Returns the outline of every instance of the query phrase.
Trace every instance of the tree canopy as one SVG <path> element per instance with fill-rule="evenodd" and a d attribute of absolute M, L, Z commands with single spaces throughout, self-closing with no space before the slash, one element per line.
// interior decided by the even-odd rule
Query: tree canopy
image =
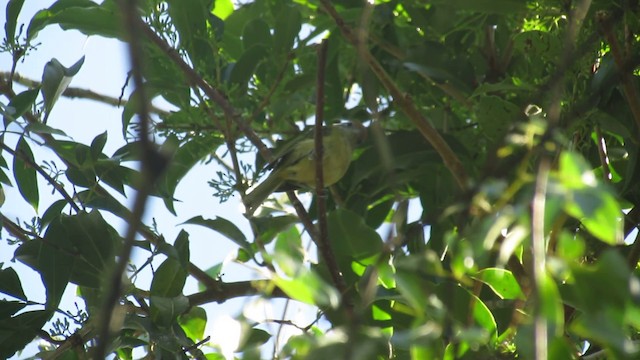
<path fill-rule="evenodd" d="M 239 315 L 235 358 L 350 359 L 637 359 L 640 353 L 640 283 L 638 278 L 640 206 L 640 96 L 638 89 L 640 6 L 636 0 L 399 0 L 258 0 L 233 4 L 230 0 L 150 0 L 124 1 L 58 0 L 23 23 L 18 22 L 25 0 L 8 0 L 1 53 L 14 65 L 0 74 L 0 110 L 2 114 L 0 181 L 3 191 L 16 191 L 38 214 L 33 218 L 10 219 L 11 203 L 1 205 L 2 249 L 39 274 L 47 294 L 44 304 L 26 296 L 24 279 L 11 263 L 0 264 L 0 357 L 10 357 L 38 338 L 43 358 L 230 358 L 206 332 L 206 310 L 233 299 L 258 298 L 308 304 L 317 314 L 316 322 L 300 323 L 288 317 L 255 321 Z M 234 261 L 260 270 L 261 277 L 228 281 L 227 263 L 211 244 L 211 263 L 195 263 L 188 229 L 168 239 L 147 218 L 149 197 L 159 198 L 175 216 L 175 190 L 187 173 L 204 161 L 215 162 L 220 170 L 209 178 L 210 192 L 201 198 L 213 204 L 244 198 L 292 140 L 344 119 L 366 126 L 368 137 L 356 150 L 346 175 L 328 190 L 310 189 L 311 204 L 304 204 L 293 190 L 272 197 L 254 214 L 245 214 L 250 225 L 246 230 L 223 216 L 198 215 L 185 222 L 213 230 L 236 247 Z M 83 69 L 84 58 L 66 65 L 53 58 L 42 68 L 42 78 L 35 82 L 20 76 L 21 61 L 38 49 L 40 36 L 54 26 L 127 43 L 130 73 L 120 100 L 68 86 Z M 57 100 L 68 95 L 122 107 L 122 117 L 113 121 L 122 131 L 122 148 L 105 154 L 106 132 L 83 144 L 47 122 Z M 77 286 L 78 310 L 63 310 L 62 295 L 70 285 Z M 296 328 L 297 334 L 283 338 L 264 323 Z M 132 249 L 148 253 L 145 264 L 130 264 Z M 202 285 L 199 292 L 185 292 L 185 280 L 193 277 Z M 118 232 L 109 219 L 118 218 L 127 224 L 126 231 Z M 42 192 L 52 190 L 55 201 L 41 204 Z M 136 281 L 142 272 L 152 277 L 149 287 Z M 54 163 L 38 158 L 44 151 L 57 159 Z"/>

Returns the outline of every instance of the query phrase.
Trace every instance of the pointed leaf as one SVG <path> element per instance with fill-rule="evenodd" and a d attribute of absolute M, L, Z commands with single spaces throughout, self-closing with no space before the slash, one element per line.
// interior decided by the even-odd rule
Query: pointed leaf
<path fill-rule="evenodd" d="M 248 242 L 245 236 L 235 224 L 228 220 L 221 217 L 217 217 L 214 219 L 206 219 L 201 216 L 196 216 L 183 223 L 184 224 L 200 225 L 215 231 L 223 235 L 246 250 L 251 251 L 251 246 Z"/>
<path fill-rule="evenodd" d="M 6 128 L 12 121 L 14 121 L 23 115 L 34 105 L 38 95 L 40 88 L 35 88 L 21 92 L 11 99 L 6 109 L 5 113 L 3 117 L 3 121 Z"/>
<path fill-rule="evenodd" d="M 6 7 L 5 37 L 5 38 L 9 43 L 13 43 L 15 38 L 15 32 L 17 23 L 17 19 L 20 12 L 24 3 L 24 0 L 9 0 Z"/>
<path fill-rule="evenodd" d="M 33 166 L 35 163 L 34 157 L 30 147 L 24 138 L 21 138 L 18 142 L 16 149 L 16 155 L 13 162 L 14 176 L 19 190 L 24 199 L 37 211 L 39 200 L 39 192 L 37 184 L 37 177 L 35 168 Z"/>
<path fill-rule="evenodd" d="M 17 272 L 12 268 L 0 269 L 0 292 L 10 295 L 18 299 L 27 300 L 23 290 L 22 285 L 19 278 Z"/>
<path fill-rule="evenodd" d="M 55 103 L 70 83 L 72 79 L 80 69 L 84 62 L 84 56 L 69 68 L 64 67 L 58 60 L 54 58 L 45 65 L 43 73 L 41 89 L 44 99 L 44 105 L 46 114 L 44 122 L 46 123 L 46 121 Z"/>

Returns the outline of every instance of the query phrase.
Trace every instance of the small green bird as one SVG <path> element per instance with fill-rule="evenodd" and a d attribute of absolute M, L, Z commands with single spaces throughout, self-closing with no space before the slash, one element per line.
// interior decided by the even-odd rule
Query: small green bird
<path fill-rule="evenodd" d="M 274 163 L 273 170 L 269 176 L 252 191 L 245 196 L 244 201 L 248 213 L 253 213 L 257 207 L 261 205 L 271 193 L 301 188 L 313 188 L 316 182 L 315 173 L 316 167 L 314 157 L 315 142 L 313 138 L 306 138 L 292 145 L 290 149 Z M 331 186 L 340 180 L 345 174 L 350 164 L 355 147 L 364 139 L 366 132 L 362 125 L 346 123 L 334 125 L 323 129 L 323 178 L 325 187 Z"/>

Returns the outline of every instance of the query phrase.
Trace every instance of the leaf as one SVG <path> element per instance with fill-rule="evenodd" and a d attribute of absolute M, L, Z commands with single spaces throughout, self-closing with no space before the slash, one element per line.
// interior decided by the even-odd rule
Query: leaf
<path fill-rule="evenodd" d="M 272 280 L 276 286 L 284 292 L 292 299 L 305 303 L 318 306 L 326 306 L 332 308 L 336 308 L 340 301 L 340 295 L 335 288 L 325 282 L 314 272 L 308 269 L 301 269 L 300 273 L 294 278 L 286 278 L 275 275 Z"/>
<path fill-rule="evenodd" d="M 65 68 L 58 60 L 54 58 L 45 65 L 42 78 L 41 91 L 44 98 L 44 105 L 46 114 L 43 122 L 45 124 L 55 103 L 70 83 L 72 79 L 78 72 L 82 66 L 85 60 L 84 56 L 69 68 Z"/>
<path fill-rule="evenodd" d="M 477 272 L 474 278 L 486 284 L 502 299 L 526 299 L 517 281 L 511 272 L 508 270 L 496 268 L 486 268 Z"/>
<path fill-rule="evenodd" d="M 451 7 L 456 9 L 474 12 L 503 14 L 522 13 L 527 10 L 527 3 L 517 0 L 434 0 L 430 2 L 435 6 L 438 5 Z"/>
<path fill-rule="evenodd" d="M 336 257 L 345 259 L 364 259 L 381 252 L 383 246 L 381 237 L 375 230 L 366 225 L 363 218 L 354 212 L 343 208 L 340 208 L 329 213 L 327 220 L 328 220 L 329 238 Z"/>
<path fill-rule="evenodd" d="M 52 220 L 42 240 L 33 240 L 25 243 L 18 248 L 15 253 L 16 258 L 39 272 L 47 289 L 47 304 L 55 306 L 69 281 L 85 287 L 97 288 L 102 285 L 105 270 L 110 268 L 115 261 L 114 254 L 116 242 L 119 238 L 116 232 L 102 217 L 98 211 L 93 211 L 89 213 L 83 212 L 73 216 L 62 215 Z"/>
<path fill-rule="evenodd" d="M 150 289 L 151 295 L 160 297 L 169 298 L 175 297 L 182 294 L 182 293 L 188 274 L 187 270 L 176 260 L 168 257 L 157 269 L 152 280 Z"/>
<path fill-rule="evenodd" d="M 15 33 L 17 22 L 18 17 L 24 3 L 24 0 L 9 0 L 6 7 L 5 37 L 5 38 L 9 43 L 13 43 L 15 38 Z"/>
<path fill-rule="evenodd" d="M 121 25 L 121 19 L 120 12 L 111 1 L 106 1 L 99 5 L 89 0 L 64 0 L 55 2 L 49 9 L 38 11 L 31 20 L 27 30 L 27 39 L 34 39 L 41 30 L 48 25 L 57 24 L 65 30 L 75 29 L 87 35 L 99 35 L 105 37 L 123 39 L 123 29 Z"/>
<path fill-rule="evenodd" d="M 163 327 L 169 327 L 179 315 L 185 312 L 189 306 L 189 300 L 185 295 L 180 295 L 173 297 L 164 297 L 151 295 L 150 298 L 150 310 L 151 318 L 156 325 Z M 173 337 L 168 338 L 173 340 Z"/>
<path fill-rule="evenodd" d="M 581 222 L 589 232 L 605 243 L 612 244 L 620 243 L 622 239 L 622 222 L 620 218 L 622 213 L 620 205 L 608 187 L 598 182 L 590 167 L 580 155 L 565 150 L 560 156 L 560 166 L 557 174 L 562 188 L 554 190 L 550 197 L 557 193 L 564 198 L 564 209 L 567 213 Z"/>
<path fill-rule="evenodd" d="M 14 297 L 21 300 L 28 300 L 24 293 L 20 280 L 16 271 L 12 268 L 0 269 L 0 292 Z"/>
<path fill-rule="evenodd" d="M 64 131 L 57 129 L 51 127 L 45 124 L 38 122 L 36 123 L 28 123 L 26 127 L 25 128 L 26 131 L 38 134 L 46 134 L 59 135 L 67 137 L 67 135 Z"/>
<path fill-rule="evenodd" d="M 101 134 L 95 137 L 92 142 L 90 146 L 91 151 L 91 155 L 94 162 L 98 160 L 100 156 L 101 155 L 107 140 L 107 131 L 106 131 Z"/>
<path fill-rule="evenodd" d="M 55 312 L 48 310 L 37 310 L 22 313 L 14 317 L 6 318 L 0 318 L 0 358 L 10 359 L 15 352 L 22 349 L 35 338 L 45 324 L 52 316 Z"/>
<path fill-rule="evenodd" d="M 190 338 L 195 341 L 204 338 L 204 333 L 207 321 L 207 315 L 205 310 L 201 307 L 196 306 L 190 309 L 186 314 L 182 314 L 178 319 L 178 322 L 182 328 L 185 332 L 186 336 Z"/>
<path fill-rule="evenodd" d="M 63 209 L 68 205 L 67 200 L 61 199 L 56 201 L 51 205 L 49 207 L 42 215 L 40 220 L 42 225 L 45 226 L 52 222 L 56 218 L 60 216 Z"/>
<path fill-rule="evenodd" d="M 279 15 L 276 18 L 273 37 L 273 41 L 275 53 L 285 55 L 290 52 L 294 44 L 296 38 L 300 32 L 301 26 L 301 15 L 299 10 L 295 7 L 285 3 L 278 8 Z"/>
<path fill-rule="evenodd" d="M 251 249 L 251 244 L 247 240 L 245 236 L 235 224 L 228 220 L 221 217 L 217 217 L 214 219 L 206 219 L 201 216 L 196 216 L 184 222 L 184 224 L 200 225 L 215 231 L 226 237 L 244 249 L 253 253 Z"/>
<path fill-rule="evenodd" d="M 229 80 L 231 84 L 239 85 L 239 89 L 246 89 L 250 79 L 252 78 L 259 63 L 266 58 L 268 54 L 267 47 L 261 44 L 256 44 L 245 51 L 233 67 Z"/>
<path fill-rule="evenodd" d="M 234 12 L 234 8 L 233 4 L 231 0 L 215 0 L 213 9 L 212 14 L 218 17 L 219 19 L 224 20 L 230 15 Z"/>
<path fill-rule="evenodd" d="M 246 53 L 250 49 L 255 46 L 260 46 L 268 48 L 272 45 L 271 31 L 268 24 L 260 18 L 255 18 L 248 23 L 244 26 L 242 37 L 243 47 Z"/>
<path fill-rule="evenodd" d="M 37 211 L 39 200 L 39 192 L 37 184 L 37 178 L 36 171 L 34 167 L 35 161 L 31 148 L 23 137 L 21 137 L 17 144 L 16 153 L 13 163 L 14 176 L 19 190 L 23 198 Z"/>
<path fill-rule="evenodd" d="M 158 182 L 159 192 L 163 199 L 168 210 L 175 215 L 175 211 L 173 205 L 173 197 L 176 188 L 180 180 L 192 169 L 195 164 L 213 151 L 216 147 L 213 142 L 219 140 L 210 138 L 194 138 L 186 143 L 178 147 L 178 140 L 173 136 L 169 136 L 161 148 L 167 153 L 173 153 L 172 160 L 168 169 Z"/>
<path fill-rule="evenodd" d="M 34 89 L 26 90 L 20 93 L 13 97 L 7 106 L 5 113 L 3 117 L 3 121 L 6 128 L 12 121 L 14 121 L 26 113 L 35 103 L 38 94 L 40 90 L 38 87 Z"/>

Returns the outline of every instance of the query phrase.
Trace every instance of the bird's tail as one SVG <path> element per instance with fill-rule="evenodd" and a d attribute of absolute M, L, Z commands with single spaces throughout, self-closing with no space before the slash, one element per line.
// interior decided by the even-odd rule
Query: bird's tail
<path fill-rule="evenodd" d="M 275 169 L 262 183 L 261 183 L 253 190 L 245 196 L 244 201 L 245 206 L 248 213 L 251 214 L 263 203 L 270 194 L 277 190 L 277 189 L 283 182 Z"/>

